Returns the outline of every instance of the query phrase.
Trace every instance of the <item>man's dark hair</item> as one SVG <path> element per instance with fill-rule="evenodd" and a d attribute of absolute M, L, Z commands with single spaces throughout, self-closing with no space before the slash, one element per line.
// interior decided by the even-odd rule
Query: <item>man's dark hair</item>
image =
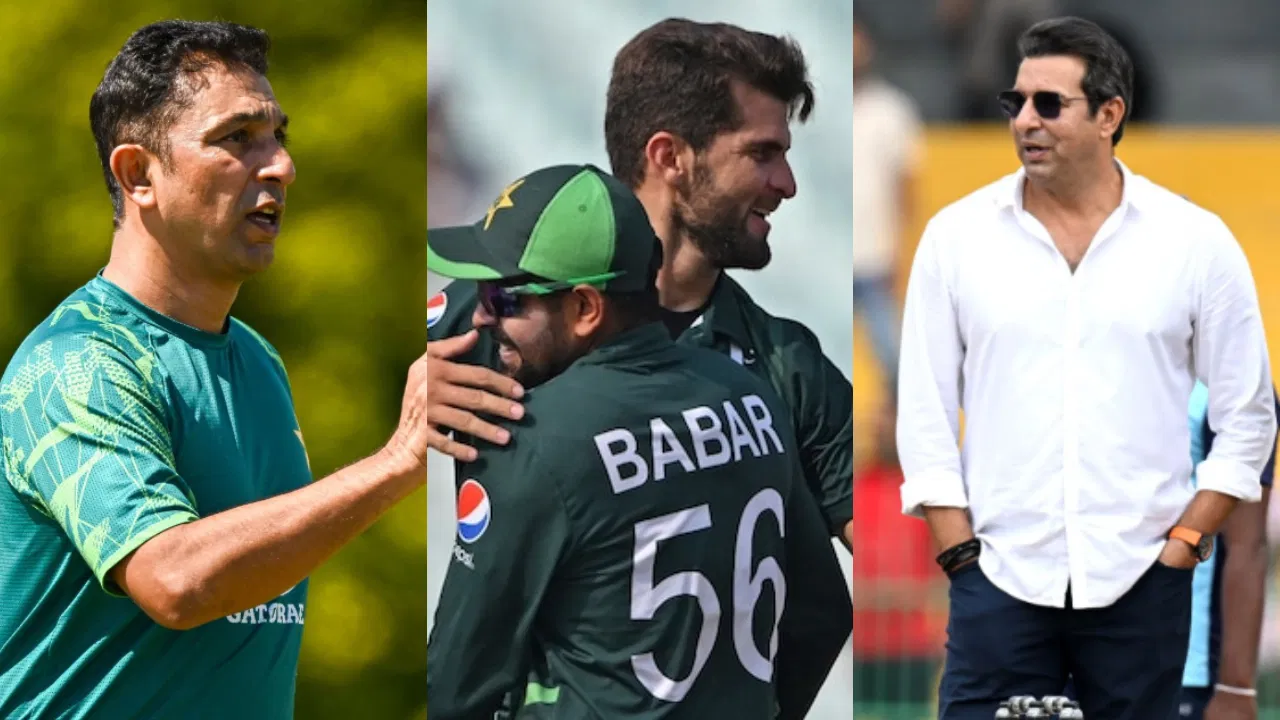
<path fill-rule="evenodd" d="M 1096 114 L 1101 105 L 1112 98 L 1119 97 L 1124 100 L 1125 112 L 1112 138 L 1113 147 L 1122 137 L 1125 123 L 1131 113 L 1134 79 L 1134 67 L 1130 56 L 1118 41 L 1097 24 L 1079 17 L 1063 17 L 1042 21 L 1029 28 L 1018 40 L 1018 49 L 1022 59 L 1049 56 L 1073 56 L 1081 59 L 1086 66 L 1082 86 L 1091 114 Z"/>
<path fill-rule="evenodd" d="M 613 175 L 635 188 L 643 181 L 646 144 L 656 132 L 667 131 L 680 137 L 699 153 L 719 134 L 740 128 L 743 120 L 730 84 L 736 79 L 787 104 L 788 117 L 806 121 L 814 107 L 814 95 L 804 56 L 795 40 L 751 31 L 727 23 L 699 23 L 674 17 L 651 26 L 629 41 L 616 55 L 608 90 L 605 123 L 606 142 Z"/>
<path fill-rule="evenodd" d="M 170 157 L 166 134 L 178 115 L 192 99 L 196 88 L 184 79 L 217 64 L 233 70 L 250 70 L 265 77 L 268 67 L 269 36 L 263 30 L 225 22 L 197 22 L 170 20 L 147 25 L 133 33 L 108 67 L 90 102 L 90 123 L 114 211 L 114 220 L 117 228 L 123 216 L 123 194 L 110 169 L 110 154 L 120 144 L 138 144 L 153 152 L 165 163 Z"/>
<path fill-rule="evenodd" d="M 648 268 L 645 289 L 637 292 L 623 293 L 613 293 L 606 291 L 604 295 L 618 321 L 618 332 L 630 330 L 652 322 L 662 322 L 663 313 L 656 284 L 656 280 L 663 263 L 663 254 L 661 242 L 655 237 L 653 254 Z"/>

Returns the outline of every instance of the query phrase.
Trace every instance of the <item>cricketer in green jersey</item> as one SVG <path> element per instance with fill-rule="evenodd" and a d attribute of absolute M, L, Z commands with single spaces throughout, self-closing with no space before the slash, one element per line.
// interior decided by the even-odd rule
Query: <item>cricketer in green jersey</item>
<path fill-rule="evenodd" d="M 800 444 L 800 461 L 813 504 L 821 509 L 829 533 L 852 544 L 852 390 L 848 379 L 825 357 L 815 335 L 801 323 L 767 314 L 724 270 L 730 268 L 763 269 L 770 259 L 768 214 L 797 191 L 788 159 L 791 117 L 806 119 L 814 103 L 802 51 L 788 40 L 728 25 L 666 20 L 639 33 L 616 56 L 609 88 L 605 120 L 606 140 L 614 174 L 630 186 L 642 202 L 664 248 L 664 265 L 657 280 L 667 326 L 680 343 L 714 348 L 769 383 L 788 408 L 786 417 Z M 431 446 L 462 461 L 472 457 L 471 437 L 501 444 L 523 432 L 521 424 L 500 428 L 484 419 L 486 415 L 515 419 L 519 384 L 487 370 L 498 367 L 494 347 L 484 333 L 469 332 L 476 298 L 475 284 L 458 280 L 428 302 L 428 322 L 431 394 L 428 417 L 437 428 Z M 814 611 L 829 621 L 829 632 L 791 657 L 788 648 L 778 650 L 778 683 L 788 697 L 816 696 L 850 635 L 848 600 Z M 489 210 L 500 214 L 510 200 L 504 193 Z"/>
<path fill-rule="evenodd" d="M 137 30 L 109 66 L 90 104 L 90 118 L 114 211 L 115 229 L 108 266 L 59 304 L 25 339 L 0 379 L 0 454 L 5 480 L 0 492 L 0 717 L 30 720 L 292 719 L 300 642 L 307 617 L 308 576 L 318 565 L 425 481 L 426 434 L 415 418 L 425 414 L 425 358 L 411 369 L 400 428 L 384 450 L 314 483 L 282 358 L 262 336 L 228 314 L 242 282 L 270 266 L 294 166 L 284 146 L 285 119 L 266 79 L 268 38 L 261 30 L 224 23 L 166 21 Z"/>
<path fill-rule="evenodd" d="M 492 719 L 513 684 L 529 680 L 517 718 L 722 718 L 773 720 L 778 712 L 772 658 L 789 631 L 781 626 L 792 587 L 807 584 L 848 603 L 844 582 L 822 582 L 839 574 L 820 514 L 805 491 L 797 444 L 781 403 L 767 384 L 721 353 L 674 343 L 663 324 L 655 283 L 662 249 L 638 200 L 622 183 L 591 166 L 556 166 L 533 173 L 508 186 L 498 206 L 473 226 L 428 231 L 428 264 L 440 275 L 480 282 L 476 324 L 495 343 L 502 368 L 529 389 L 525 420 L 509 446 L 481 444 L 478 459 L 459 468 L 458 535 L 428 645 L 428 715 L 435 720 Z"/>
<path fill-rule="evenodd" d="M 183 633 L 159 626 L 126 597 L 109 572 L 121 559 L 164 531 L 208 515 L 307 485 L 312 479 L 283 364 L 274 349 L 249 327 L 233 319 L 223 334 L 190 327 L 146 307 L 100 275 L 66 299 L 22 344 L 0 383 L 0 423 L 8 492 L 0 491 L 0 584 L 6 592 L 0 619 L 0 717 L 81 717 L 190 717 L 216 693 L 218 711 L 247 717 L 291 718 L 297 658 L 305 619 L 307 580 L 268 601 Z"/>

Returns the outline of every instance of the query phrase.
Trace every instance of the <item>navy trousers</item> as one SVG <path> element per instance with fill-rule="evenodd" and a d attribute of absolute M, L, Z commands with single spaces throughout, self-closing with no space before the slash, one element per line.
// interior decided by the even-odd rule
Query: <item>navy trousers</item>
<path fill-rule="evenodd" d="M 946 664 L 939 693 L 939 720 L 991 720 L 1000 702 L 1014 695 L 1062 695 L 1069 677 L 1073 679 L 1074 693 L 1087 720 L 1147 720 L 1177 717 L 1183 671 L 1188 647 L 1193 572 L 1155 563 L 1128 592 L 1108 608 L 1072 609 L 1068 592 L 1067 608 L 1042 607 L 1016 600 L 994 586 L 975 562 L 957 571 L 951 578 Z"/>

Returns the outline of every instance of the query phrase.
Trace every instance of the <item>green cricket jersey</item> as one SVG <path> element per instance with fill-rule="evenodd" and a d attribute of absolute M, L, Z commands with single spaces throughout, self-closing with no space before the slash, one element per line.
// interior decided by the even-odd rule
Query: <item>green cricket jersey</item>
<path fill-rule="evenodd" d="M 811 504 L 822 513 L 816 520 L 834 536 L 852 519 L 852 385 L 824 354 L 815 335 L 801 323 L 773 316 L 758 306 L 738 283 L 723 272 L 708 304 L 698 319 L 678 336 L 680 344 L 713 349 L 731 358 L 770 386 L 789 411 L 787 417 L 799 442 L 799 459 Z M 841 598 L 823 592 L 814 581 L 793 589 L 791 608 L 808 608 L 785 617 L 783 640 L 779 648 L 777 685 L 784 718 L 802 717 L 817 695 L 850 635 L 852 613 L 847 589 Z M 437 340 L 462 334 L 472 328 L 472 314 L 478 304 L 474 282 L 454 281 L 428 302 L 428 340 Z M 482 331 L 475 347 L 458 361 L 498 368 L 497 347 L 488 334 Z M 830 568 L 831 576 L 822 578 L 826 584 L 847 584 L 829 545 L 821 566 Z M 513 436 L 525 431 L 522 426 L 515 427 Z"/>
<path fill-rule="evenodd" d="M 491 719 L 511 686 L 530 679 L 520 718 L 723 718 L 773 720 L 777 709 L 772 662 L 780 616 L 794 586 L 815 582 L 831 597 L 848 599 L 844 582 L 821 583 L 839 570 L 817 508 L 806 498 L 797 445 L 784 407 L 767 385 L 719 353 L 673 343 L 662 324 L 635 329 L 600 347 L 527 395 L 526 416 L 506 448 L 479 443 L 480 458 L 459 468 L 458 535 L 428 645 L 428 715 L 434 720 Z"/>
<path fill-rule="evenodd" d="M 32 719 L 291 719 L 307 591 L 306 580 L 271 602 L 181 633 L 153 623 L 111 580 L 110 569 L 147 540 L 176 525 L 305 486 L 312 479 L 284 368 L 278 353 L 257 333 L 234 319 L 222 335 L 200 331 L 151 310 L 99 275 L 66 299 L 21 345 L 0 381 L 0 424 L 5 482 L 0 493 L 0 717 Z"/>
<path fill-rule="evenodd" d="M 852 518 L 853 441 L 852 436 L 852 389 L 849 381 L 824 354 L 816 335 L 801 323 L 771 315 L 754 302 L 744 288 L 723 272 L 706 309 L 698 320 L 678 337 L 680 342 L 713 349 L 727 355 L 769 383 L 790 410 L 789 416 L 800 445 L 800 460 L 809 489 L 820 506 L 831 535 L 839 537 Z M 477 302 L 474 282 L 454 281 L 428 302 L 428 340 L 436 340 L 463 334 L 472 328 L 471 317 Z M 497 368 L 497 347 L 484 332 L 478 344 L 460 361 Z"/>

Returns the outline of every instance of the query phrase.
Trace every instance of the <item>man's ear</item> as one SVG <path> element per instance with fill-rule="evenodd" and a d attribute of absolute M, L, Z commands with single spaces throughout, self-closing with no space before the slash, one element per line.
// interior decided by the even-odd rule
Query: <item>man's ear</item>
<path fill-rule="evenodd" d="M 157 158 L 139 144 L 126 144 L 115 147 L 110 156 L 109 165 L 111 172 L 121 189 L 122 195 L 143 209 L 153 209 L 157 203 L 152 180 L 152 170 L 158 165 Z"/>
<path fill-rule="evenodd" d="M 693 157 L 692 149 L 684 140 L 667 131 L 661 131 L 654 134 L 645 145 L 645 156 L 648 169 L 647 174 L 661 179 L 666 185 L 677 186 L 682 184 L 692 169 L 691 165 Z"/>
<path fill-rule="evenodd" d="M 569 314 L 569 329 L 576 337 L 583 338 L 593 335 L 604 322 L 606 301 L 604 296 L 600 290 L 590 285 L 578 285 L 571 292 L 566 294 L 566 310 Z"/>
<path fill-rule="evenodd" d="M 1119 97 L 1114 97 L 1101 105 L 1098 110 L 1097 119 L 1100 136 L 1105 139 L 1109 139 L 1114 136 L 1125 116 L 1126 108 L 1125 101 Z"/>

